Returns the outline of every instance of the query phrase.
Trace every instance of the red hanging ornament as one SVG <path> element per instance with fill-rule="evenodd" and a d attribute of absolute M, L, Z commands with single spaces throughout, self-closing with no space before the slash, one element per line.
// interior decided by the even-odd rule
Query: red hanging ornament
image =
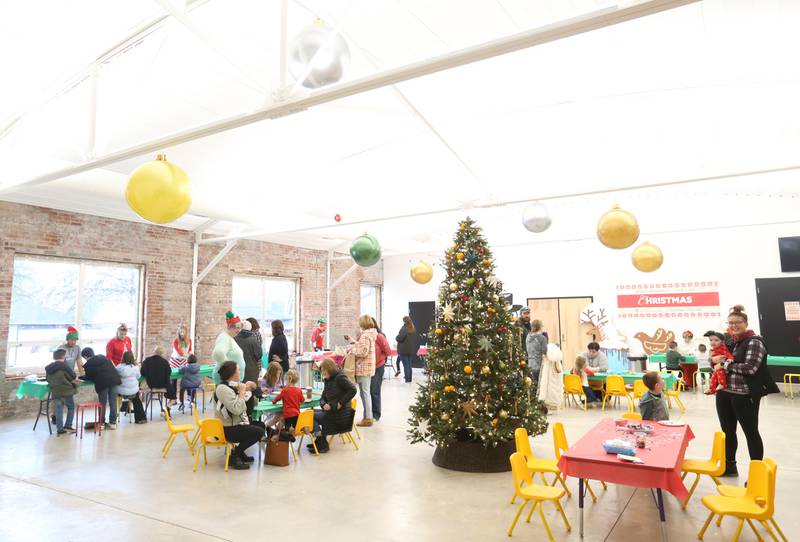
<path fill-rule="evenodd" d="M 336 213 L 338 214 L 335 214 L 334 219 L 337 223 L 340 222 L 341 222 L 342 218 L 340 214 Z"/>

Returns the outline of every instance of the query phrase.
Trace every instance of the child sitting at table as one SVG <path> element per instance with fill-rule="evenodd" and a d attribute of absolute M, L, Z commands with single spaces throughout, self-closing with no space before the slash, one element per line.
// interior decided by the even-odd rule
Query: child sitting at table
<path fill-rule="evenodd" d="M 594 371 L 586 366 L 586 359 L 582 356 L 578 356 L 575 361 L 574 367 L 571 372 L 581 377 L 581 385 L 589 405 L 593 406 L 594 403 L 599 403 L 600 401 L 595 394 L 593 389 L 589 386 L 588 377 L 594 375 Z"/>
<path fill-rule="evenodd" d="M 275 392 L 280 386 L 283 374 L 283 370 L 279 362 L 272 361 L 268 365 L 264 380 L 266 387 L 265 392 L 270 393 Z"/>
<path fill-rule="evenodd" d="M 180 404 L 179 409 L 183 411 L 184 405 L 185 392 L 188 391 L 190 396 L 190 403 L 195 396 L 197 390 L 201 385 L 201 377 L 199 373 L 200 368 L 196 355 L 190 354 L 187 358 L 187 363 L 179 368 L 178 370 L 182 377 L 180 383 Z"/>
<path fill-rule="evenodd" d="M 285 380 L 286 385 L 272 401 L 273 405 L 282 400 L 282 415 L 284 423 L 284 428 L 288 430 L 296 426 L 298 417 L 300 412 L 300 406 L 305 400 L 301 389 L 296 385 L 300 380 L 297 370 L 291 369 L 286 372 Z"/>
<path fill-rule="evenodd" d="M 667 370 L 672 371 L 681 371 L 680 363 L 687 361 L 684 356 L 678 351 L 678 346 L 675 341 L 671 341 L 668 345 L 669 349 L 666 353 L 666 366 Z"/>
<path fill-rule="evenodd" d="M 643 375 L 643 381 L 648 390 L 640 400 L 639 406 L 643 420 L 654 421 L 669 420 L 669 416 L 666 402 L 663 395 L 665 384 L 661 374 L 655 371 L 651 371 Z"/>
<path fill-rule="evenodd" d="M 118 395 L 133 405 L 134 419 L 136 424 L 143 424 L 147 423 L 146 417 L 141 399 L 139 394 L 140 388 L 139 380 L 140 376 L 140 370 L 135 361 L 135 357 L 131 351 L 124 352 L 120 363 L 116 368 L 120 377 L 121 383 L 118 388 Z"/>
<path fill-rule="evenodd" d="M 68 433 L 74 433 L 73 422 L 75 407 L 74 399 L 77 389 L 77 381 L 75 373 L 66 363 L 66 349 L 58 349 L 53 352 L 53 362 L 45 367 L 46 376 L 50 391 L 55 402 L 55 417 L 58 436 Z M 66 424 L 64 424 L 63 413 L 63 407 L 67 406 L 67 413 Z"/>
<path fill-rule="evenodd" d="M 711 354 L 711 363 L 713 367 L 712 375 L 709 383 L 709 387 L 704 393 L 708 395 L 714 394 L 720 390 L 725 390 L 727 387 L 727 376 L 724 367 L 725 361 L 733 359 L 733 355 L 726 345 L 724 335 L 720 333 L 714 332 L 707 335 L 709 339 L 709 343 L 712 349 Z"/>

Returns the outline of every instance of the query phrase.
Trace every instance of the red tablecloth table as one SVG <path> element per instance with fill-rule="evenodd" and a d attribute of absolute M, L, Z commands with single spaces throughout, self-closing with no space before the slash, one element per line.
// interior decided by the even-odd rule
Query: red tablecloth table
<path fill-rule="evenodd" d="M 682 501 L 688 497 L 688 493 L 681 479 L 681 467 L 688 442 L 695 437 L 689 426 L 671 427 L 661 425 L 655 422 L 643 422 L 654 425 L 654 432 L 647 437 L 647 449 L 637 449 L 636 455 L 643 460 L 643 464 L 631 463 L 618 459 L 616 455 L 606 453 L 602 446 L 603 441 L 613 439 L 634 439 L 633 434 L 623 430 L 618 430 L 613 419 L 603 419 L 561 457 L 558 463 L 559 469 L 565 474 L 579 479 L 579 519 L 581 538 L 583 534 L 583 508 L 585 492 L 584 480 L 594 480 L 656 490 L 655 499 L 660 518 L 662 537 L 666 541 L 665 517 L 662 490 L 668 491 Z"/>
<path fill-rule="evenodd" d="M 417 353 L 417 356 L 422 357 L 423 357 L 427 356 L 428 352 L 428 351 L 427 347 L 420 347 Z M 391 355 L 396 357 L 398 353 L 396 348 L 391 350 Z"/>

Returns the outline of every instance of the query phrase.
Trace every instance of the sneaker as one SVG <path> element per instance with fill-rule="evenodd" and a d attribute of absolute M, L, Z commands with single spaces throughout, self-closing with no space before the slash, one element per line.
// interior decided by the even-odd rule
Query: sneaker
<path fill-rule="evenodd" d="M 374 420 L 365 418 L 361 420 L 361 421 L 357 423 L 357 426 L 362 427 L 369 427 L 373 425 L 373 421 Z"/>
<path fill-rule="evenodd" d="M 63 429 L 65 432 L 70 433 L 75 433 L 76 431 L 75 429 L 69 426 L 65 426 Z"/>
<path fill-rule="evenodd" d="M 66 434 L 69 432 L 64 429 L 60 429 L 62 430 L 58 430 L 56 434 L 58 435 L 56 436 L 62 436 L 60 435 Z"/>
<path fill-rule="evenodd" d="M 117 428 L 117 424 L 115 423 L 108 423 L 107 425 L 106 423 L 106 428 L 110 430 L 116 430 Z"/>
<path fill-rule="evenodd" d="M 147 422 L 146 418 L 138 421 L 134 422 L 137 424 L 146 424 Z"/>

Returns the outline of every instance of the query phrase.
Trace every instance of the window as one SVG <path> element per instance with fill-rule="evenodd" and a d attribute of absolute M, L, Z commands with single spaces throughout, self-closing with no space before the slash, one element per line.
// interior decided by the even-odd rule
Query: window
<path fill-rule="evenodd" d="M 361 296 L 360 311 L 361 315 L 370 315 L 377 321 L 380 327 L 381 321 L 381 292 L 380 286 L 361 284 Z"/>
<path fill-rule="evenodd" d="M 75 325 L 80 331 L 80 345 L 104 352 L 107 341 L 113 337 L 120 322 L 127 323 L 132 343 L 137 344 L 141 304 L 141 270 L 139 266 L 26 256 L 17 256 L 14 260 L 14 268 L 8 346 L 7 368 L 40 367 L 52 361 L 49 353 L 63 343 L 69 325 Z"/>
<path fill-rule="evenodd" d="M 299 320 L 297 312 L 299 306 L 298 299 L 299 281 L 292 279 L 248 277 L 234 277 L 232 283 L 232 303 L 235 314 L 242 318 L 253 317 L 257 319 L 260 325 L 265 347 L 268 349 L 271 339 L 271 324 L 273 320 L 281 320 L 284 325 L 284 331 L 290 349 L 297 350 L 296 338 L 297 334 L 296 324 Z"/>

